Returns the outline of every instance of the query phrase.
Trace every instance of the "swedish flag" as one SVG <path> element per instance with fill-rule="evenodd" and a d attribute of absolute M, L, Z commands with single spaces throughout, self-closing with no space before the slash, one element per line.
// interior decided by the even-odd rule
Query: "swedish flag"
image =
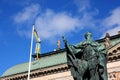
<path fill-rule="evenodd" d="M 34 35 L 37 39 L 38 37 L 38 35 L 36 29 L 34 27 Z"/>
<path fill-rule="evenodd" d="M 36 41 L 39 42 L 40 40 L 37 32 L 35 28 L 34 29 L 34 36 L 36 37 Z"/>
<path fill-rule="evenodd" d="M 40 58 L 40 53 L 39 55 L 40 51 L 40 44 L 41 42 L 38 34 L 35 28 L 33 28 L 33 33 L 36 39 L 36 43 L 35 54 L 36 58 L 35 56 L 36 60 Z"/>

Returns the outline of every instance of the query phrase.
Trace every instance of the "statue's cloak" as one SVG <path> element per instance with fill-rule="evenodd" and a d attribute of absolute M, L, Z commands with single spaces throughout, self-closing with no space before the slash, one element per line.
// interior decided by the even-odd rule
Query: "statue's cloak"
<path fill-rule="evenodd" d="M 70 69 L 72 75 L 74 79 L 75 80 L 83 80 L 82 77 L 83 79 L 83 75 L 87 68 L 88 67 L 87 62 L 88 61 L 77 59 L 75 53 L 76 49 L 72 48 L 74 47 L 70 45 L 69 46 L 67 45 L 68 50 L 67 48 L 66 51 L 67 49 L 66 53 L 67 51 L 66 57 L 67 55 L 67 62 L 68 66 Z"/>

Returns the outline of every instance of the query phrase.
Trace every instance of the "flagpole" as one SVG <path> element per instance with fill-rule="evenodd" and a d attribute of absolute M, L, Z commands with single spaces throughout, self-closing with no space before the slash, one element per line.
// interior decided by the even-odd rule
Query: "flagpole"
<path fill-rule="evenodd" d="M 32 50 L 33 42 L 33 37 L 34 25 L 33 26 L 32 30 L 31 43 L 30 52 L 29 61 L 29 65 L 28 72 L 28 76 L 27 80 L 30 80 L 30 72 L 31 64 L 31 60 L 32 56 L 31 58 L 32 54 Z"/>

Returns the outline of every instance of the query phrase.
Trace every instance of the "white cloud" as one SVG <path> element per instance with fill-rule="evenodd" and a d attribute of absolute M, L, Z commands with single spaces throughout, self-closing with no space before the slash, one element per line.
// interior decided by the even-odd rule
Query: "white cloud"
<path fill-rule="evenodd" d="M 35 4 L 25 8 L 17 14 L 14 18 L 15 23 L 19 24 L 20 22 L 20 24 L 24 22 L 24 24 L 30 22 L 33 17 L 35 21 L 35 25 L 39 34 L 42 39 L 47 39 L 53 37 L 64 35 L 67 33 L 79 31 L 85 28 L 91 28 L 95 27 L 96 23 L 95 19 L 94 21 L 94 16 L 98 11 L 95 10 L 91 12 L 86 11 L 90 8 L 90 5 L 89 0 L 79 0 L 81 1 L 75 0 L 77 7 L 78 5 L 78 10 L 84 12 L 77 16 L 75 14 L 74 17 L 70 13 L 64 12 L 57 12 L 57 13 L 50 9 L 43 10 L 46 12 L 41 12 L 40 14 L 39 8 L 40 10 L 40 6 Z M 27 30 L 25 34 L 25 31 L 22 29 L 18 29 L 18 33 L 21 35 L 28 34 L 29 37 L 28 31 Z M 30 34 L 30 30 L 29 28 L 29 32 Z M 23 30 L 23 34 L 22 32 Z"/>
<path fill-rule="evenodd" d="M 94 20 L 94 16 L 99 13 L 97 12 L 99 11 L 95 10 L 91 12 L 89 12 L 90 7 L 91 9 L 90 2 L 89 0 L 75 0 L 75 2 L 74 0 L 75 4 L 78 8 L 78 13 L 80 13 L 79 15 L 74 17 L 68 13 L 64 12 L 55 13 L 55 12 L 49 9 L 48 11 L 47 9 L 45 13 L 44 13 L 36 19 L 36 23 L 35 23 L 40 36 L 41 37 L 45 39 L 47 39 L 53 37 L 64 35 L 67 33 L 69 34 L 71 32 L 76 32 L 81 30 L 85 28 L 91 28 L 95 27 L 96 21 Z"/>
<path fill-rule="evenodd" d="M 88 0 L 74 0 L 75 3 L 78 8 L 79 13 L 80 12 L 84 12 L 87 11 L 90 7 L 90 1 Z"/>
<path fill-rule="evenodd" d="M 80 22 L 80 26 L 83 26 L 83 28 L 91 29 L 89 28 L 94 29 L 95 29 L 96 25 L 98 21 L 98 20 L 94 18 L 95 16 L 99 14 L 99 10 L 95 8 L 92 8 L 92 6 L 90 2 L 90 0 L 74 0 L 74 2 L 78 9 L 79 17 L 78 15 Z"/>
<path fill-rule="evenodd" d="M 40 5 L 36 4 L 29 6 L 25 8 L 21 11 L 14 17 L 14 21 L 19 24 L 20 22 L 20 24 L 24 22 L 27 23 L 33 19 L 35 20 L 35 25 L 39 35 L 42 39 L 42 40 L 45 39 L 56 38 L 54 37 L 59 36 L 66 35 L 68 33 L 79 31 L 83 29 L 88 29 L 86 30 L 92 29 L 96 31 L 100 32 L 101 29 L 98 30 L 98 27 L 100 27 L 101 22 L 104 29 L 104 31 L 102 32 L 104 35 L 104 32 L 110 32 L 111 34 L 118 31 L 115 30 L 118 30 L 119 32 L 120 22 L 120 7 L 114 10 L 109 14 L 111 15 L 105 18 L 106 19 L 101 20 L 94 18 L 99 12 L 97 9 L 94 9 L 92 12 L 90 8 L 91 8 L 90 1 L 88 0 L 75 0 L 76 4 L 78 7 L 78 12 L 79 10 L 81 14 L 76 16 L 75 14 L 74 16 L 69 13 L 65 12 L 57 12 L 57 13 L 50 9 L 47 9 L 43 11 L 45 12 L 40 12 Z M 30 33 L 30 28 L 28 29 L 27 27 L 27 30 L 19 29 L 18 32 L 20 35 L 24 35 L 24 36 L 28 35 L 29 36 L 31 32 Z"/>
<path fill-rule="evenodd" d="M 28 30 L 17 30 L 17 31 L 20 36 L 24 36 L 28 38 L 29 37 L 31 37 L 31 34 L 32 30 L 31 32 Z"/>
<path fill-rule="evenodd" d="M 111 34 L 109 35 L 113 35 L 117 34 L 118 31 L 120 31 L 120 7 L 117 8 L 112 11 L 111 12 L 110 16 L 106 17 L 103 21 L 102 25 L 103 25 L 105 29 L 105 33 L 101 36 L 103 37 L 105 34 L 106 32 L 107 34 L 107 32 Z"/>
<path fill-rule="evenodd" d="M 20 12 L 15 15 L 14 18 L 15 23 L 27 23 L 25 22 L 33 19 L 38 15 L 40 8 L 41 7 L 37 4 L 36 4 L 26 7 Z"/>
<path fill-rule="evenodd" d="M 111 37 L 112 36 L 118 34 L 118 31 L 120 31 L 120 26 L 113 28 L 106 31 L 101 37 L 101 38 L 105 37 L 106 33 L 109 33 Z"/>
<path fill-rule="evenodd" d="M 108 27 L 112 27 L 120 25 L 120 7 L 119 7 L 115 9 L 111 12 L 110 16 L 107 17 L 103 22 L 104 25 L 108 28 Z"/>
<path fill-rule="evenodd" d="M 58 35 L 62 35 L 68 33 L 72 31 L 76 31 L 81 29 L 83 28 L 78 25 L 80 25 L 79 20 L 78 18 L 74 17 L 73 18 L 70 14 L 69 16 L 68 14 L 63 12 L 59 13 L 55 13 L 54 11 L 50 10 L 45 10 L 47 11 L 36 19 L 36 24 L 35 22 L 36 26 L 36 27 L 41 38 L 42 38 L 46 39 L 54 36 L 54 37 Z"/>

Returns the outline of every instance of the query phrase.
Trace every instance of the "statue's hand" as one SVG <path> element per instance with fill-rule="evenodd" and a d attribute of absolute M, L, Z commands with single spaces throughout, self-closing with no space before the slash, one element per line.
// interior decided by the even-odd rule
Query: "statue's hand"
<path fill-rule="evenodd" d="M 64 36 L 62 36 L 64 43 L 67 43 L 67 41 Z"/>

